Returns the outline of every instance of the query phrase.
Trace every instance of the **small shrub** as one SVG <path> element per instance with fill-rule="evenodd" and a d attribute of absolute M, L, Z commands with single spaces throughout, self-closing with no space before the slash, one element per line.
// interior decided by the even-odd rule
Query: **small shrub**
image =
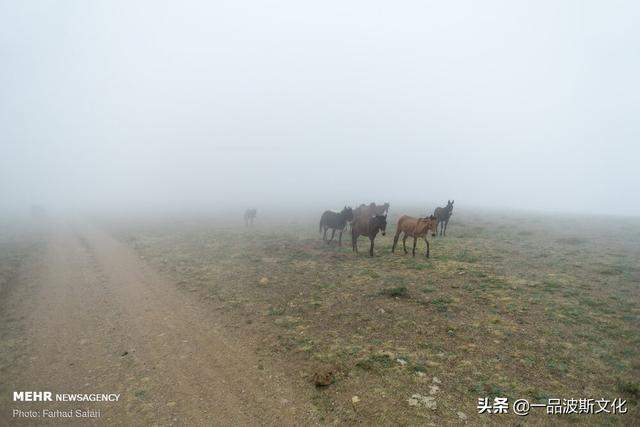
<path fill-rule="evenodd" d="M 415 372 L 426 372 L 426 368 L 424 365 L 420 364 L 415 364 L 414 366 L 413 364 L 412 370 Z"/>
<path fill-rule="evenodd" d="M 382 294 L 380 295 L 385 295 L 391 297 L 403 297 L 407 295 L 408 293 L 408 289 L 404 286 L 397 286 L 399 287 L 387 288 L 383 289 L 380 293 Z"/>
<path fill-rule="evenodd" d="M 628 395 L 635 397 L 636 399 L 640 398 L 640 382 L 629 381 L 625 380 L 618 380 L 617 385 L 617 389 L 621 392 Z"/>
<path fill-rule="evenodd" d="M 442 297 L 431 300 L 431 304 L 434 305 L 437 309 L 438 311 L 443 312 L 447 311 L 448 309 L 448 305 L 453 301 L 449 298 L 447 297 Z"/>

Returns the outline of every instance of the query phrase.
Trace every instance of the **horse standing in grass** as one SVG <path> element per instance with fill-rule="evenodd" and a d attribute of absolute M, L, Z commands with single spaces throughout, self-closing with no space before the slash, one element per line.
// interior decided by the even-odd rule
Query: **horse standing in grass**
<path fill-rule="evenodd" d="M 376 236 L 380 231 L 384 237 L 386 234 L 386 215 L 376 215 L 371 217 L 359 217 L 354 220 L 352 224 L 352 248 L 354 252 L 358 253 L 357 240 L 360 235 L 364 235 L 370 238 L 370 248 L 369 252 L 370 256 L 373 256 L 374 242 Z"/>
<path fill-rule="evenodd" d="M 335 235 L 337 229 L 339 232 L 339 239 L 338 243 L 341 247 L 341 240 L 344 229 L 349 221 L 353 221 L 353 211 L 351 207 L 347 207 L 345 206 L 342 211 L 338 213 L 327 210 L 322 214 L 319 227 L 321 233 L 324 229 L 323 240 L 328 243 L 332 241 Z M 328 229 L 332 230 L 331 238 L 327 241 L 327 234 Z"/>
<path fill-rule="evenodd" d="M 246 210 L 244 214 L 244 218 L 245 226 L 253 226 L 254 220 L 256 218 L 257 214 L 257 210 L 258 209 L 252 208 Z"/>
<path fill-rule="evenodd" d="M 443 208 L 444 207 L 437 207 L 434 212 L 434 215 L 437 219 L 437 223 L 440 227 L 440 236 L 446 236 L 446 230 L 449 220 L 452 215 L 454 200 L 448 200 L 447 206 Z M 436 226 L 436 235 L 438 231 Z"/>
<path fill-rule="evenodd" d="M 437 218 L 433 215 L 427 218 L 414 218 L 403 214 L 398 220 L 396 232 L 392 248 L 392 253 L 395 252 L 395 248 L 401 233 L 404 233 L 402 241 L 403 245 L 404 253 L 408 253 L 406 247 L 406 240 L 408 236 L 413 237 L 413 247 L 412 254 L 415 258 L 417 240 L 419 237 L 423 237 L 426 243 L 426 257 L 429 258 L 429 243 L 427 239 L 428 232 L 431 231 L 432 238 L 436 236 Z"/>

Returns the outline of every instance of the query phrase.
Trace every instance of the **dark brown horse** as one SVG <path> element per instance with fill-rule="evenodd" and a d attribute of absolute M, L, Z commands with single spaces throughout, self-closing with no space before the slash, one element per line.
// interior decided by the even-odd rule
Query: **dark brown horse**
<path fill-rule="evenodd" d="M 360 217 L 353 220 L 352 227 L 352 248 L 354 252 L 358 253 L 357 240 L 360 235 L 364 235 L 370 238 L 370 248 L 369 252 L 370 256 L 373 256 L 374 242 L 376 236 L 380 231 L 384 237 L 386 233 L 386 215 L 376 215 L 371 217 Z"/>
<path fill-rule="evenodd" d="M 443 208 L 444 207 L 437 207 L 434 212 L 434 215 L 437 219 L 437 225 L 440 226 L 440 236 L 446 236 L 446 230 L 449 220 L 452 215 L 454 200 L 448 200 L 447 206 Z M 436 235 L 438 231 L 436 226 Z"/>
<path fill-rule="evenodd" d="M 413 248 L 412 255 L 415 257 L 416 246 L 418 237 L 423 237 L 427 247 L 425 256 L 429 258 L 429 243 L 427 239 L 427 235 L 430 229 L 432 236 L 436 236 L 437 218 L 433 215 L 427 218 L 415 218 L 404 215 L 398 219 L 396 232 L 392 248 L 393 253 L 401 233 L 405 233 L 402 241 L 405 254 L 407 253 L 406 244 L 406 240 L 408 236 L 413 237 Z"/>
<path fill-rule="evenodd" d="M 244 214 L 244 218 L 245 226 L 252 226 L 255 218 L 256 218 L 257 214 L 257 209 L 253 208 L 251 208 L 246 210 Z"/>
<path fill-rule="evenodd" d="M 342 211 L 338 213 L 327 210 L 322 214 L 319 226 L 319 231 L 323 232 L 324 229 L 323 239 L 328 243 L 333 240 L 336 230 L 339 230 L 339 239 L 338 243 L 341 247 L 341 240 L 344 229 L 348 222 L 353 220 L 353 211 L 351 207 L 347 207 L 345 206 Z M 328 229 L 332 230 L 331 238 L 327 241 L 327 234 Z"/>

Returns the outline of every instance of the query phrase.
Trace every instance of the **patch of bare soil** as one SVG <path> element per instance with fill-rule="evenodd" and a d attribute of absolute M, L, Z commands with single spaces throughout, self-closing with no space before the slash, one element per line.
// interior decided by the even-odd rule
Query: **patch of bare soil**
<path fill-rule="evenodd" d="M 40 411 L 45 408 L 65 410 L 85 409 L 101 411 L 100 418 L 66 420 L 78 424 L 88 423 L 130 425 L 297 425 L 315 423 L 315 415 L 306 403 L 305 394 L 286 381 L 281 368 L 256 356 L 254 342 L 224 330 L 218 318 L 191 295 L 177 291 L 176 286 L 157 274 L 128 249 L 100 230 L 82 225 L 74 230 L 62 225 L 53 228 L 46 252 L 13 278 L 8 301 L 3 301 L 2 394 L 0 419 L 5 423 L 55 422 L 60 420 L 19 420 L 11 417 L 13 409 Z M 15 390 L 47 390 L 59 393 L 116 393 L 121 395 L 119 402 L 96 402 L 79 405 L 42 402 L 32 403 L 12 402 L 10 392 Z M 5 337 L 13 337 L 13 345 L 4 344 Z"/>

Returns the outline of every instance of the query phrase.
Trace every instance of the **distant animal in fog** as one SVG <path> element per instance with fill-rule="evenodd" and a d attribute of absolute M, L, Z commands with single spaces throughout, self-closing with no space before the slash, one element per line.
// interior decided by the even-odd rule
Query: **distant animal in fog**
<path fill-rule="evenodd" d="M 357 240 L 359 236 L 364 235 L 370 238 L 370 248 L 369 252 L 370 256 L 373 256 L 374 242 L 376 236 L 380 231 L 384 237 L 386 234 L 386 215 L 376 215 L 369 217 L 363 217 L 355 218 L 352 224 L 352 248 L 354 252 L 358 253 Z"/>
<path fill-rule="evenodd" d="M 341 247 L 341 240 L 344 229 L 348 222 L 352 221 L 354 217 L 352 208 L 345 206 L 342 211 L 338 213 L 327 210 L 322 214 L 319 226 L 319 231 L 323 232 L 323 240 L 328 243 L 332 241 L 335 235 L 337 229 L 339 232 L 339 239 L 338 243 Z M 327 234 L 328 229 L 332 230 L 331 238 L 327 241 Z"/>
<path fill-rule="evenodd" d="M 449 220 L 452 215 L 454 200 L 448 200 L 447 206 L 443 208 L 444 207 L 437 207 L 434 212 L 434 215 L 437 219 L 438 226 L 440 226 L 440 236 L 446 236 L 446 230 Z M 438 230 L 436 226 L 436 235 Z"/>
<path fill-rule="evenodd" d="M 354 211 L 354 218 L 363 217 L 369 217 L 377 215 L 387 215 L 390 206 L 391 205 L 387 202 L 382 205 L 378 205 L 374 202 L 372 202 L 368 205 L 362 204 Z"/>
<path fill-rule="evenodd" d="M 252 226 L 257 215 L 257 209 L 253 208 L 251 208 L 246 210 L 244 214 L 244 218 L 245 226 Z"/>
<path fill-rule="evenodd" d="M 355 219 L 363 217 L 369 217 L 371 212 L 370 205 L 361 204 L 361 205 L 357 207 L 354 211 L 354 217 Z"/>
<path fill-rule="evenodd" d="M 431 231 L 431 236 L 436 236 L 437 218 L 433 215 L 427 218 L 414 218 L 403 214 L 398 220 L 392 248 L 392 252 L 395 252 L 395 248 L 399 238 L 400 234 L 404 233 L 402 241 L 405 255 L 407 253 L 406 244 L 406 240 L 409 236 L 413 237 L 413 247 L 412 254 L 415 258 L 417 240 L 419 237 L 423 237 L 426 243 L 426 257 L 429 258 L 429 243 L 427 239 L 427 234 Z"/>

